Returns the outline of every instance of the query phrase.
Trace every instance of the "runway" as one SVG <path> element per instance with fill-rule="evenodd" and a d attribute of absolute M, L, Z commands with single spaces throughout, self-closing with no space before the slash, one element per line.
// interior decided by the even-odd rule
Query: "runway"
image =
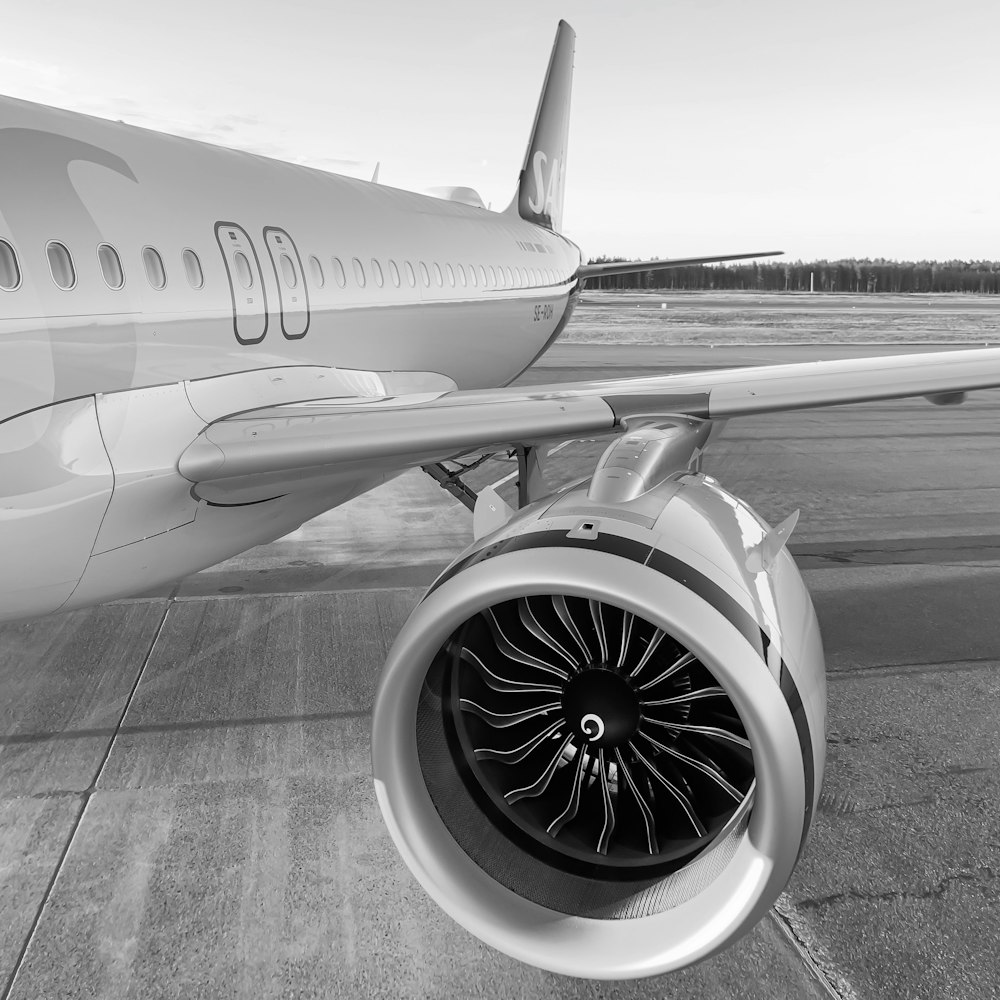
<path fill-rule="evenodd" d="M 370 712 L 379 670 L 396 631 L 428 583 L 471 539 L 471 514 L 417 470 L 277 541 L 141 598 L 0 629 L 0 687 L 6 698 L 0 723 L 0 1000 L 76 997 L 251 998 L 306 997 L 922 998 L 996 996 L 1000 979 L 1000 725 L 1000 391 L 988 391 L 947 409 L 914 399 L 762 417 L 733 422 L 707 455 L 706 468 L 774 523 L 798 507 L 803 512 L 791 545 L 813 595 L 825 639 L 829 677 L 828 765 L 821 806 L 802 860 L 776 910 L 736 947 L 681 974 L 628 983 L 595 983 L 546 974 L 495 953 L 456 926 L 431 903 L 396 855 L 377 809 L 369 769 Z M 901 347 L 639 347 L 567 344 L 556 347 L 523 381 L 542 382 L 908 350 Z M 552 473 L 583 476 L 601 444 L 566 448 Z M 506 474 L 499 466 L 480 472 L 484 483 Z"/>

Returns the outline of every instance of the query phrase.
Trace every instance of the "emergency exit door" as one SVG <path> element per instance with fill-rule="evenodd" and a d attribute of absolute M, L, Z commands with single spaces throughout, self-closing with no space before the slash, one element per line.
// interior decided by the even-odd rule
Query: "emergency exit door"
<path fill-rule="evenodd" d="M 276 227 L 265 227 L 264 232 L 265 243 L 270 257 L 279 294 L 281 328 L 285 337 L 289 339 L 298 339 L 305 336 L 309 325 L 309 303 L 305 277 L 298 250 L 286 231 Z"/>
<path fill-rule="evenodd" d="M 268 323 L 266 294 L 259 261 L 253 244 L 245 230 L 237 224 L 219 221 L 215 226 L 216 238 L 226 266 L 232 298 L 234 330 L 238 341 L 243 344 L 254 344 L 262 341 L 266 333 Z"/>

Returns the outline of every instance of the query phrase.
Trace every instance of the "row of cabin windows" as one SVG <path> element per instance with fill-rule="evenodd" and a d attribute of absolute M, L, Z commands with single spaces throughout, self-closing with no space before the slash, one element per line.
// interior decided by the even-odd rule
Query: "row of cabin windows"
<path fill-rule="evenodd" d="M 73 258 L 68 248 L 60 241 L 49 241 L 46 245 L 46 255 L 52 280 L 60 289 L 69 290 L 76 286 L 77 276 Z M 98 260 L 103 278 L 110 289 L 117 290 L 124 286 L 125 276 L 119 252 L 111 244 L 103 243 L 97 247 Z M 17 289 L 21 282 L 20 266 L 14 248 L 4 240 L 0 240 L 0 290 L 11 291 Z M 147 280 L 153 289 L 163 289 L 166 285 L 167 277 L 162 257 L 155 248 L 146 245 L 140 253 Z M 185 248 L 182 253 L 182 263 L 189 285 L 195 289 L 201 289 L 205 283 L 200 259 L 192 249 Z"/>
<path fill-rule="evenodd" d="M 433 284 L 438 287 L 472 287 L 476 288 L 535 287 L 555 283 L 558 277 L 553 269 L 518 266 L 458 265 L 433 263 Z M 74 288 L 77 281 L 75 266 L 69 249 L 60 241 L 49 241 L 45 247 L 52 282 L 65 291 Z M 110 243 L 101 243 L 96 251 L 104 280 L 110 289 L 117 290 L 124 286 L 125 276 L 119 252 Z M 10 244 L 0 238 L 0 289 L 11 292 L 20 286 L 21 276 L 17 255 Z M 148 284 L 157 291 L 166 287 L 167 275 L 162 256 L 153 246 L 145 246 L 140 253 Z M 191 289 L 204 288 L 204 275 L 199 257 L 191 248 L 182 250 L 182 266 Z M 417 287 L 417 276 L 411 261 L 404 261 L 402 273 L 395 260 L 389 259 L 388 264 L 389 279 L 393 287 L 401 288 L 404 280 L 411 289 Z M 254 286 L 254 272 L 246 256 L 237 250 L 233 258 L 237 280 L 246 290 Z M 290 257 L 282 252 L 279 257 L 279 267 L 284 281 L 290 289 L 298 285 L 297 271 Z M 322 262 L 314 255 L 308 258 L 310 276 L 317 289 L 324 287 L 327 279 Z M 338 287 L 345 288 L 348 282 L 347 272 L 340 259 L 334 256 L 331 260 L 332 279 Z M 364 263 L 356 257 L 351 260 L 355 282 L 360 289 L 366 287 L 368 278 Z M 368 267 L 375 285 L 380 288 L 385 286 L 385 273 L 379 260 L 372 258 Z M 427 289 L 432 285 L 431 271 L 421 260 L 418 264 L 421 285 Z"/>
<path fill-rule="evenodd" d="M 467 270 L 464 265 L 447 263 L 443 267 L 434 261 L 430 270 L 425 262 L 419 261 L 418 266 L 421 284 L 425 287 L 452 287 L 513 288 L 538 287 L 554 283 L 558 280 L 555 270 L 520 266 L 469 265 Z M 388 259 L 389 279 L 393 287 L 402 288 L 404 278 L 410 288 L 417 287 L 417 274 L 411 261 L 404 261 L 402 272 L 394 259 Z M 326 277 L 322 262 L 315 256 L 309 256 L 309 269 L 314 285 L 319 288 L 325 287 Z M 333 279 L 341 289 L 347 285 L 347 273 L 340 259 L 333 256 L 331 260 Z M 379 288 L 385 286 L 386 280 L 382 262 L 372 257 L 369 266 L 372 279 Z M 352 258 L 352 269 L 357 287 L 365 287 L 368 279 L 365 266 L 359 258 Z"/>

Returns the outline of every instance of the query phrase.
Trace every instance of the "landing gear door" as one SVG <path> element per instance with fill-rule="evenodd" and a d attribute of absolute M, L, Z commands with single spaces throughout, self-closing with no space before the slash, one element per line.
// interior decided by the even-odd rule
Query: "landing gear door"
<path fill-rule="evenodd" d="M 294 243 L 285 231 L 276 227 L 265 227 L 264 232 L 265 243 L 271 260 L 279 293 L 281 326 L 284 336 L 289 339 L 298 339 L 305 336 L 309 325 L 309 309 L 308 294 L 300 256 Z"/>
<path fill-rule="evenodd" d="M 226 265 L 232 299 L 234 328 L 238 341 L 243 344 L 261 343 L 265 335 L 268 323 L 266 295 L 259 260 L 252 242 L 244 229 L 234 223 L 218 222 L 215 227 L 216 238 Z"/>

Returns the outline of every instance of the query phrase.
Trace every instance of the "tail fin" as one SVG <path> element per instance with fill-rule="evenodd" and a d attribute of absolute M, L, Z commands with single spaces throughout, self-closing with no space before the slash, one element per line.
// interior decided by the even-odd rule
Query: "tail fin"
<path fill-rule="evenodd" d="M 533 223 L 555 231 L 561 228 L 563 204 L 563 184 L 566 160 L 573 62 L 576 36 L 574 30 L 562 19 L 559 24 L 515 196 L 507 211 Z"/>

